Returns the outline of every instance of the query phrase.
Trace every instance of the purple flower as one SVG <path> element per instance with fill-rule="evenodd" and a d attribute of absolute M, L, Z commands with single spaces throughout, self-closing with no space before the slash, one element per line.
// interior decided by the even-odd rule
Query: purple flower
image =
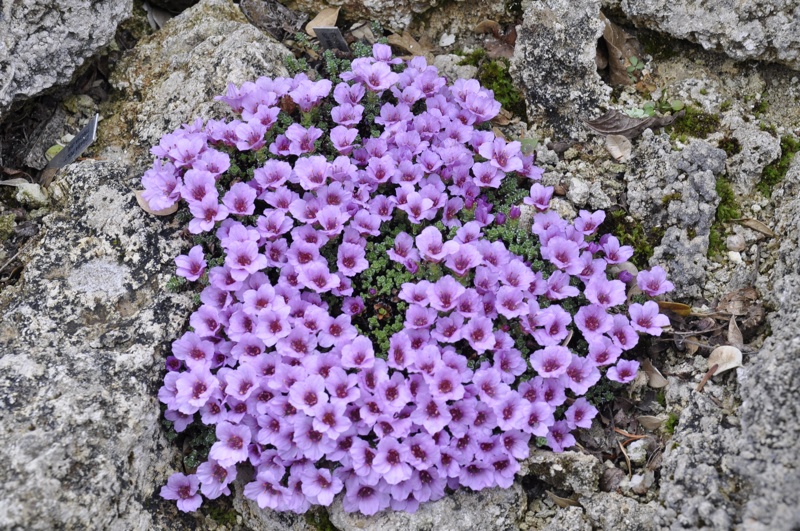
<path fill-rule="evenodd" d="M 630 322 L 626 316 L 621 314 L 615 314 L 613 317 L 613 324 L 611 329 L 608 333 L 609 336 L 615 344 L 623 350 L 628 350 L 633 348 L 638 342 L 638 335 L 635 330 L 630 324 Z"/>
<path fill-rule="evenodd" d="M 180 199 L 182 187 L 175 168 L 171 163 L 157 160 L 154 165 L 153 169 L 147 171 L 142 178 L 142 183 L 145 189 L 142 196 L 148 203 L 151 209 L 156 211 L 166 209 L 172 206 Z"/>
<path fill-rule="evenodd" d="M 350 344 L 346 345 L 342 348 L 342 367 L 347 368 L 360 368 L 362 369 L 372 367 L 375 361 L 374 351 L 371 341 L 367 338 L 363 336 L 357 336 Z"/>
<path fill-rule="evenodd" d="M 216 432 L 217 440 L 211 448 L 209 452 L 209 458 L 216 460 L 222 467 L 229 467 L 248 458 L 248 446 L 251 440 L 251 432 L 249 427 L 242 425 L 237 426 L 226 421 L 217 424 Z"/>
<path fill-rule="evenodd" d="M 260 508 L 266 508 L 277 509 L 283 506 L 285 499 L 288 495 L 288 489 L 280 484 L 283 472 L 277 472 L 273 469 L 262 469 L 260 468 L 256 477 L 255 481 L 246 484 L 244 488 L 244 494 L 247 498 L 255 500 Z"/>
<path fill-rule="evenodd" d="M 200 482 L 196 474 L 192 474 L 188 476 L 180 473 L 174 473 L 168 480 L 167 485 L 161 488 L 160 494 L 162 498 L 169 500 L 177 500 L 177 507 L 183 512 L 192 512 L 198 509 L 202 502 L 202 498 L 197 492 Z"/>
<path fill-rule="evenodd" d="M 198 245 L 192 248 L 187 255 L 180 255 L 175 260 L 177 267 L 176 274 L 190 281 L 197 281 L 203 274 L 207 265 L 205 260 L 202 246 Z"/>
<path fill-rule="evenodd" d="M 602 306 L 595 304 L 581 307 L 576 314 L 574 318 L 574 322 L 587 340 L 589 340 L 610 330 L 613 325 L 613 318 L 607 314 Z"/>
<path fill-rule="evenodd" d="M 427 260 L 431 262 L 437 263 L 458 250 L 458 243 L 453 241 L 443 242 L 441 231 L 434 227 L 426 227 L 416 238 L 416 244 L 422 256 Z"/>
<path fill-rule="evenodd" d="M 465 326 L 462 332 L 462 337 L 466 339 L 472 348 L 479 352 L 482 352 L 493 347 L 495 343 L 495 339 L 492 332 L 492 322 L 489 318 L 478 316 L 471 319 Z"/>
<path fill-rule="evenodd" d="M 201 464 L 197 469 L 197 476 L 201 484 L 200 489 L 203 495 L 210 499 L 217 499 L 221 494 L 230 495 L 231 492 L 228 486 L 237 476 L 236 466 L 223 467 L 216 461 L 212 459 L 207 462 Z"/>
<path fill-rule="evenodd" d="M 373 461 L 373 469 L 380 474 L 385 481 L 391 485 L 395 485 L 403 481 L 410 479 L 412 472 L 412 468 L 407 462 L 409 458 L 409 451 L 407 447 L 401 444 L 393 437 L 386 437 L 379 442 L 377 448 L 377 452 Z"/>
<path fill-rule="evenodd" d="M 634 380 L 636 376 L 639 367 L 639 363 L 637 361 L 627 360 L 618 360 L 616 365 L 608 369 L 607 374 L 608 379 L 621 383 L 628 383 Z"/>
<path fill-rule="evenodd" d="M 601 375 L 592 360 L 575 356 L 573 356 L 565 374 L 560 377 L 567 387 L 576 395 L 583 395 L 593 386 L 599 381 Z"/>
<path fill-rule="evenodd" d="M 568 426 L 572 429 L 579 427 L 588 429 L 591 428 L 591 420 L 597 415 L 598 410 L 587 401 L 584 397 L 580 397 L 567 409 L 565 416 Z"/>
<path fill-rule="evenodd" d="M 571 361 L 572 356 L 566 347 L 558 346 L 548 346 L 543 349 L 534 351 L 530 359 L 531 365 L 538 374 L 544 378 L 556 378 L 565 373 Z"/>
<path fill-rule="evenodd" d="M 450 310 L 455 306 L 458 299 L 466 290 L 463 286 L 450 276 L 444 276 L 433 284 L 428 289 L 428 296 L 431 307 L 442 312 L 446 312 Z"/>
<path fill-rule="evenodd" d="M 339 246 L 337 264 L 340 272 L 347 276 L 353 276 L 367 268 L 369 264 L 365 257 L 365 249 L 357 245 L 344 243 Z"/>
<path fill-rule="evenodd" d="M 494 479 L 492 470 L 489 465 L 479 461 L 473 461 L 473 462 L 461 468 L 459 478 L 461 485 L 468 487 L 476 491 L 479 491 L 485 488 L 490 487 L 494 484 Z"/>
<path fill-rule="evenodd" d="M 589 345 L 589 350 L 587 359 L 597 366 L 602 366 L 615 363 L 621 354 L 622 350 L 607 337 L 601 336 L 592 339 L 588 341 Z"/>
<path fill-rule="evenodd" d="M 216 221 L 221 221 L 227 217 L 228 211 L 226 207 L 218 203 L 218 199 L 215 192 L 215 195 L 207 194 L 198 202 L 190 203 L 190 211 L 194 217 L 189 224 L 189 232 L 193 234 L 197 234 L 210 231 L 215 225 Z"/>
<path fill-rule="evenodd" d="M 227 208 L 230 213 L 242 216 L 247 216 L 252 215 L 255 209 L 254 201 L 255 201 L 257 194 L 255 190 L 246 184 L 241 182 L 233 185 L 223 198 L 223 203 Z"/>
<path fill-rule="evenodd" d="M 607 280 L 602 274 L 591 278 L 584 291 L 586 298 L 591 302 L 598 305 L 604 309 L 619 305 L 624 303 L 626 299 L 625 286 L 620 280 Z"/>
<path fill-rule="evenodd" d="M 634 251 L 631 246 L 621 246 L 619 240 L 615 237 L 609 236 L 604 244 L 602 244 L 602 249 L 605 255 L 605 260 L 610 264 L 618 264 L 627 261 L 632 256 Z"/>
<path fill-rule="evenodd" d="M 328 401 L 328 396 L 325 392 L 325 383 L 323 378 L 318 375 L 311 375 L 303 380 L 294 383 L 289 390 L 289 403 L 299 410 L 312 417 L 317 415 Z"/>
<path fill-rule="evenodd" d="M 564 449 L 575 445 L 576 441 L 573 435 L 570 433 L 567 421 L 556 421 L 550 428 L 546 436 L 547 442 L 553 451 L 560 454 Z"/>
<path fill-rule="evenodd" d="M 630 324 L 635 330 L 655 336 L 660 336 L 662 332 L 662 328 L 670 325 L 669 318 L 659 312 L 659 308 L 657 303 L 653 301 L 648 301 L 643 304 L 632 304 L 629 308 L 629 313 L 631 317 Z"/>
<path fill-rule="evenodd" d="M 534 206 L 534 208 L 540 212 L 546 211 L 549 207 L 549 205 L 554 189 L 553 187 L 545 187 L 538 183 L 534 183 L 531 188 L 529 196 L 524 199 L 524 203 L 528 205 Z"/>
<path fill-rule="evenodd" d="M 334 496 L 342 490 L 344 485 L 341 479 L 332 475 L 328 469 L 318 469 L 314 467 L 309 467 L 302 473 L 302 492 L 311 499 L 313 503 L 324 506 L 328 506 L 332 503 Z"/>
<path fill-rule="evenodd" d="M 353 512 L 358 511 L 367 516 L 370 516 L 389 506 L 390 502 L 390 496 L 385 492 L 379 490 L 377 485 L 373 486 L 365 485 L 358 481 L 354 481 L 347 484 L 346 493 L 343 502 L 343 507 L 346 512 Z"/>
<path fill-rule="evenodd" d="M 650 296 L 654 297 L 673 290 L 674 286 L 667 278 L 665 270 L 659 266 L 655 266 L 650 271 L 644 270 L 639 272 L 636 279 L 638 287 Z"/>

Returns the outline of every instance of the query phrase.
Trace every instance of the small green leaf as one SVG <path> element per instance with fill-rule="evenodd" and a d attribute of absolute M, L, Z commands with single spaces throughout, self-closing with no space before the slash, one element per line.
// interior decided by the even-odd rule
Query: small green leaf
<path fill-rule="evenodd" d="M 533 154 L 539 142 L 538 138 L 525 138 L 520 140 L 521 146 L 521 150 L 524 155 L 529 155 Z"/>
<path fill-rule="evenodd" d="M 671 100 L 670 103 L 671 108 L 675 111 L 679 111 L 683 109 L 685 105 L 684 104 L 681 100 Z"/>

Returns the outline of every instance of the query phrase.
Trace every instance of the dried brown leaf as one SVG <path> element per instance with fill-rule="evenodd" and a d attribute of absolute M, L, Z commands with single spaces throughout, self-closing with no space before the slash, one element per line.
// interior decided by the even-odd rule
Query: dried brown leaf
<path fill-rule="evenodd" d="M 708 366 L 710 368 L 717 364 L 717 368 L 714 374 L 719 374 L 731 369 L 743 366 L 742 365 L 742 353 L 740 349 L 733 346 L 720 346 L 712 351 L 708 359 Z"/>
<path fill-rule="evenodd" d="M 16 187 L 25 184 L 30 184 L 30 182 L 23 178 L 14 178 L 12 179 L 4 180 L 0 181 L 0 185 Z"/>
<path fill-rule="evenodd" d="M 684 115 L 686 111 L 681 111 L 673 115 L 665 116 L 654 116 L 646 118 L 633 118 L 621 112 L 612 109 L 602 116 L 596 119 L 583 122 L 587 127 L 599 133 L 609 135 L 622 135 L 629 139 L 639 136 L 643 131 L 649 128 L 654 129 L 664 127 L 670 125 L 678 118 Z"/>
<path fill-rule="evenodd" d="M 685 339 L 686 351 L 688 356 L 693 356 L 699 349 L 699 341 L 697 337 L 693 336 L 690 336 Z"/>
<path fill-rule="evenodd" d="M 754 305 L 758 298 L 758 293 L 753 287 L 747 287 L 736 291 L 730 292 L 723 296 L 717 304 L 716 310 L 720 312 L 724 312 L 739 316 L 747 314 L 749 308 Z"/>
<path fill-rule="evenodd" d="M 613 158 L 618 162 L 624 162 L 630 159 L 632 150 L 632 143 L 628 138 L 622 135 L 611 134 L 611 135 L 606 136 L 606 148 Z"/>
<path fill-rule="evenodd" d="M 488 19 L 481 22 L 474 27 L 473 31 L 478 34 L 491 33 L 495 38 L 500 39 L 502 36 L 502 32 L 500 24 L 493 20 Z"/>
<path fill-rule="evenodd" d="M 645 429 L 650 431 L 654 431 L 658 429 L 662 426 L 666 419 L 666 417 L 660 416 L 638 416 L 637 420 L 641 426 Z"/>
<path fill-rule="evenodd" d="M 744 343 L 743 335 L 738 326 L 736 322 L 736 317 L 732 316 L 729 323 L 727 338 L 729 343 L 733 346 L 738 347 L 742 347 Z"/>
<path fill-rule="evenodd" d="M 642 360 L 641 366 L 648 378 L 648 385 L 653 388 L 662 388 L 668 385 L 668 381 L 648 359 Z"/>
<path fill-rule="evenodd" d="M 501 109 L 497 116 L 496 116 L 489 121 L 494 125 L 503 126 L 508 125 L 513 117 L 513 114 L 505 109 Z"/>
<path fill-rule="evenodd" d="M 559 507 L 564 508 L 572 506 L 580 506 L 580 504 L 575 500 L 571 498 L 567 498 L 561 497 L 546 489 L 546 493 L 551 500 Z"/>
<path fill-rule="evenodd" d="M 335 26 L 337 21 L 339 12 L 341 8 L 339 7 L 328 7 L 319 12 L 314 18 L 306 24 L 305 29 L 306 33 L 313 37 L 317 37 L 313 29 L 317 27 L 330 27 Z"/>
<path fill-rule="evenodd" d="M 660 310 L 668 310 L 673 312 L 683 317 L 687 317 L 691 314 L 692 310 L 691 306 L 685 304 L 673 302 L 665 301 L 657 301 Z"/>
<path fill-rule="evenodd" d="M 485 44 L 487 55 L 490 59 L 495 59 L 502 58 L 509 59 L 513 56 L 514 50 L 514 46 L 500 40 L 492 41 Z"/>
<path fill-rule="evenodd" d="M 165 216 L 170 215 L 176 212 L 178 208 L 178 203 L 174 204 L 173 206 L 163 210 L 155 211 L 150 208 L 148 202 L 142 197 L 143 190 L 137 190 L 135 194 L 137 202 L 142 209 L 151 214 L 157 216 Z"/>
<path fill-rule="evenodd" d="M 406 51 L 413 55 L 424 55 L 430 53 L 432 49 L 431 48 L 427 48 L 415 39 L 412 36 L 407 30 L 401 34 L 393 34 L 388 37 L 388 43 L 391 45 Z"/>
<path fill-rule="evenodd" d="M 607 18 L 601 13 L 599 17 L 604 23 L 603 37 L 606 43 L 608 50 L 608 60 L 610 81 L 612 85 L 630 85 L 635 81 L 626 69 L 630 64 L 629 58 L 633 57 L 640 58 L 642 54 L 637 39 L 626 32 Z"/>
<path fill-rule="evenodd" d="M 732 220 L 732 221 L 756 231 L 767 236 L 771 237 L 775 237 L 776 235 L 767 225 L 760 221 L 755 219 L 747 218 L 741 218 L 743 219 Z"/>

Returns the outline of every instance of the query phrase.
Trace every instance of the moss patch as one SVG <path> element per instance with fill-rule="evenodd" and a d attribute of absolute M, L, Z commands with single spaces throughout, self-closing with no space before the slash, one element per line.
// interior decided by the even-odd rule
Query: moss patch
<path fill-rule="evenodd" d="M 664 229 L 659 227 L 648 230 L 640 223 L 634 220 L 623 210 L 617 210 L 610 213 L 603 225 L 603 231 L 615 235 L 623 245 L 630 245 L 635 251 L 630 261 L 640 270 L 649 268 L 649 260 L 653 255 L 655 246 L 659 244 L 664 234 Z"/>
<path fill-rule="evenodd" d="M 727 136 L 721 140 L 718 145 L 719 148 L 724 150 L 729 157 L 733 156 L 741 152 L 741 145 L 739 141 L 733 137 Z"/>
<path fill-rule="evenodd" d="M 711 134 L 719 130 L 720 126 L 720 119 L 718 115 L 710 114 L 703 111 L 695 107 L 687 106 L 685 114 L 680 118 L 671 126 L 666 129 L 673 140 L 679 140 L 685 143 L 690 137 L 699 138 L 706 138 Z"/>
<path fill-rule="evenodd" d="M 479 49 L 466 55 L 459 65 L 470 65 L 478 68 L 477 78 L 482 86 L 493 91 L 495 99 L 500 102 L 504 109 L 525 120 L 527 116 L 525 101 L 523 94 L 514 84 L 509 71 L 509 60 L 503 59 L 490 60 L 484 49 Z"/>
<path fill-rule="evenodd" d="M 664 428 L 666 432 L 671 435 L 673 434 L 679 422 L 679 414 L 672 412 L 667 419 L 664 424 Z"/>
<path fill-rule="evenodd" d="M 781 157 L 771 164 L 764 168 L 761 179 L 756 186 L 757 190 L 767 197 L 770 197 L 774 187 L 782 181 L 788 171 L 789 167 L 794 156 L 800 149 L 800 140 L 787 135 L 781 138 L 780 146 L 781 148 Z"/>
<path fill-rule="evenodd" d="M 4 241 L 13 235 L 15 226 L 16 226 L 15 219 L 15 215 L 12 213 L 11 213 L 0 216 L 0 242 Z"/>
<path fill-rule="evenodd" d="M 314 529 L 321 531 L 338 531 L 338 529 L 332 524 L 326 511 L 323 507 L 314 507 L 305 513 L 305 521 Z"/>
<path fill-rule="evenodd" d="M 725 223 L 733 219 L 738 219 L 741 215 L 734 191 L 729 181 L 723 178 L 718 178 L 716 182 L 716 192 L 720 198 L 715 217 L 715 221 L 710 229 L 709 240 L 708 256 L 712 257 L 723 253 L 725 249 L 725 240 L 726 230 Z"/>

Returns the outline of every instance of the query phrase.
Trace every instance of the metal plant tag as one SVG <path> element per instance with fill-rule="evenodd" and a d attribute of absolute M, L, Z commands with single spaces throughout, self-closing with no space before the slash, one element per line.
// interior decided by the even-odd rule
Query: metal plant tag
<path fill-rule="evenodd" d="M 318 39 L 323 50 L 332 49 L 341 51 L 347 53 L 351 51 L 339 28 L 334 26 L 335 27 L 314 27 L 313 30 Z"/>
<path fill-rule="evenodd" d="M 82 130 L 76 135 L 74 139 L 57 154 L 48 164 L 45 169 L 55 168 L 56 169 L 62 168 L 75 160 L 95 141 L 96 137 L 99 114 L 96 114 Z"/>

